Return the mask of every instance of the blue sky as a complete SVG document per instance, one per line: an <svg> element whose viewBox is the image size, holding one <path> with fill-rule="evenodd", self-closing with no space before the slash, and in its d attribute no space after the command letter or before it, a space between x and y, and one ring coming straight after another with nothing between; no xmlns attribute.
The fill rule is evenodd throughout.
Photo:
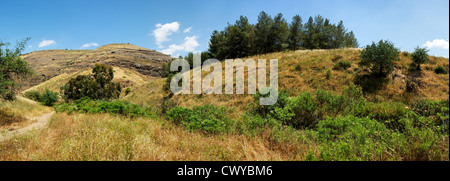
<svg viewBox="0 0 450 181"><path fill-rule="evenodd" d="M268 0L185 1L165 0L167 1L109 0L44 1L26 0L18 1L0 0L0 40L13 43L26 37L32 37L25 52L48 49L94 49L99 46L111 43L129 43L170 54L174 56L183 55L190 51L207 51L210 36L213 30L222 30L228 22L233 23L242 15L247 16L252 24L257 23L257 16L262 10L273 16L281 12L289 23L296 13L305 21L311 16L320 14L335 23L343 19L345 27L354 32L361 47L382 39L390 40L400 49L406 51L413 51L415 46L428 47L431 55L449 57L449 0L397 0L389 1L379 0L375 1L363 0L308 0L304 1L286 0Z"/></svg>

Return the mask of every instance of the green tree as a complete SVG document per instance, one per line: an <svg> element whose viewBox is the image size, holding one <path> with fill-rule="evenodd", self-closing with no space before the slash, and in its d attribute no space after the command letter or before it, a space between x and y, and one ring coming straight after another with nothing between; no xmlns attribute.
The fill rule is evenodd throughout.
<svg viewBox="0 0 450 181"><path fill-rule="evenodd" d="M58 95L58 93L57 92L53 92L48 89L47 88L43 94L42 93L41 101L42 101L44 105L49 106L53 106L53 104L57 102L59 100Z"/></svg>
<svg viewBox="0 0 450 181"><path fill-rule="evenodd" d="M399 54L400 52L398 48L394 47L394 44L388 41L384 40L380 40L377 44L373 41L371 45L366 46L361 53L360 57L362 60L360 64L363 66L367 66L371 68L371 70L376 72L379 76L386 76L392 72L394 66L394 62L399 60Z"/></svg>
<svg viewBox="0 0 450 181"><path fill-rule="evenodd" d="M32 74L32 70L28 67L28 63L23 60L19 57L21 54L30 38L26 38L26 39L22 41L17 43L15 49L8 49L9 43L4 43L0 41L0 99L11 100L15 100L15 94L20 85L16 80L28 78Z"/></svg>
<svg viewBox="0 0 450 181"><path fill-rule="evenodd" d="M359 45L357 40L353 32L354 31L350 31L350 32L345 34L345 42L344 47L357 48Z"/></svg>
<svg viewBox="0 0 450 181"><path fill-rule="evenodd" d="M429 62L429 58L428 51L430 51L425 48L422 48L416 47L414 52L411 55L412 59L414 63L417 67L416 68L417 70L421 70L421 69L420 65L424 63Z"/></svg>
<svg viewBox="0 0 450 181"><path fill-rule="evenodd" d="M93 69L92 72L95 79L99 86L99 88L103 88L105 87L107 83L109 83L113 80L114 76L114 71L112 67L111 66L107 66L103 64L96 64Z"/></svg>
<svg viewBox="0 0 450 181"><path fill-rule="evenodd" d="M214 30L211 36L209 44L209 49L208 49L211 54L211 56L217 59L221 60L225 59L226 56L225 53L227 51L228 47L226 47L226 40L225 33L224 31L220 31Z"/></svg>
<svg viewBox="0 0 450 181"><path fill-rule="evenodd" d="M255 26L255 37L256 49L257 53L267 53L272 52L271 48L273 44L273 39L270 35L272 27L274 23L274 22L270 15L269 15L263 11L259 14L257 23Z"/></svg>
<svg viewBox="0 0 450 181"><path fill-rule="evenodd" d="M318 49L319 47L318 41L316 40L317 38L316 29L314 21L315 20L311 17L310 16L306 24L304 25L305 29L303 38L304 46L305 48L310 49Z"/></svg>
<svg viewBox="0 0 450 181"><path fill-rule="evenodd" d="M93 69L93 74L89 75L80 75L76 77L69 80L61 89L62 97L67 101L72 100L76 100L80 99L84 97L88 97L92 99L114 99L119 97L121 92L121 87L119 83L111 82L114 76L114 71L112 67L100 64L96 64Z"/></svg>
<svg viewBox="0 0 450 181"><path fill-rule="evenodd" d="M288 24L281 13L274 17L274 21L270 34L271 41L273 42L271 50L271 52L276 52L285 50L288 46L288 41L287 41L289 37L289 28Z"/></svg>
<svg viewBox="0 0 450 181"><path fill-rule="evenodd" d="M299 15L295 15L297 16L294 16L290 25L289 26L289 30L290 32L288 40L289 46L290 49L295 51L297 48L301 46L301 43L303 31L303 26L301 17Z"/></svg>

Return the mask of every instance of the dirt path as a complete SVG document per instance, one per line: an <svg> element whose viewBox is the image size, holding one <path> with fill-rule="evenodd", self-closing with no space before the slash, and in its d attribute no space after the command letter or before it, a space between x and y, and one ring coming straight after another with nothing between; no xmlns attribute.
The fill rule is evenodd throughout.
<svg viewBox="0 0 450 181"><path fill-rule="evenodd" d="M22 101L27 102L33 104L39 104L39 103L35 101L18 95L17 94L16 98Z"/></svg>
<svg viewBox="0 0 450 181"><path fill-rule="evenodd" d="M25 127L16 130L10 131L5 132L7 133L0 133L0 142L11 138L14 136L21 135L26 133L30 131L35 129L39 129L45 127L49 121L51 117L55 112L53 111L49 113L47 113L37 118L36 117L37 121ZM17 96L18 99L32 103L38 103L36 102L31 100L20 96Z"/></svg>

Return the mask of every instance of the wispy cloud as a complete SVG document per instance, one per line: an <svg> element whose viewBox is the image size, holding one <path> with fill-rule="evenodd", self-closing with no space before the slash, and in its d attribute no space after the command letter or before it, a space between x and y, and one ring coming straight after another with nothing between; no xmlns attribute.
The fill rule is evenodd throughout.
<svg viewBox="0 0 450 181"><path fill-rule="evenodd" d="M436 48L449 50L449 42L443 39L436 39L434 40L432 42L428 41L422 46L429 48L430 49Z"/></svg>
<svg viewBox="0 0 450 181"><path fill-rule="evenodd" d="M81 46L80 49L83 49L93 47L98 47L99 45L95 42L90 42L92 43L87 43Z"/></svg>
<svg viewBox="0 0 450 181"><path fill-rule="evenodd" d="M197 40L197 38L199 37L195 36L188 37L190 36L186 37L185 38L185 42L179 45L173 44L168 47L168 48L161 51L162 53L171 55L172 54L175 52L180 51L194 51L196 47L200 46L200 45Z"/></svg>
<svg viewBox="0 0 450 181"><path fill-rule="evenodd" d="M156 24L157 30L156 28L153 32L154 37L155 35L156 43L159 47L159 48L163 48L162 43L171 40L167 37L170 35L174 32L178 32L179 31L180 23L176 22L171 22L173 23L168 23L163 25L159 23L160 24Z"/></svg>
<svg viewBox="0 0 450 181"><path fill-rule="evenodd" d="M192 27L190 27L186 29L182 32L186 33L189 33L191 31Z"/></svg>
<svg viewBox="0 0 450 181"><path fill-rule="evenodd" d="M43 47L49 46L57 43L53 40L43 40L43 41L39 43L38 47L42 48Z"/></svg>

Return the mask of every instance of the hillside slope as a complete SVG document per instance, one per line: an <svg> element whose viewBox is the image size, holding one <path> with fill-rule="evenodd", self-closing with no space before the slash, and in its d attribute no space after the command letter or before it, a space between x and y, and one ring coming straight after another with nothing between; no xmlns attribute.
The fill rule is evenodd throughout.
<svg viewBox="0 0 450 181"><path fill-rule="evenodd" d="M47 50L32 52L21 56L24 60L28 62L36 74L31 81L24 82L24 87L25 89L41 83L54 77L65 73L70 74L85 68L91 67L98 63L132 69L144 75L155 77L160 77L161 70L161 66L173 58L159 52L129 44L110 44L108 45L102 46L94 50Z"/></svg>
<svg viewBox="0 0 450 181"><path fill-rule="evenodd" d="M422 73L409 70L412 61L410 57L402 53L399 61L395 63L395 71L385 79L369 79L370 70L358 66L359 60L360 49L337 49L335 50L306 50L291 52L279 52L249 57L255 60L260 59L278 59L279 63L279 90L284 90L288 92L290 96L296 96L304 92L311 92L320 89L336 93L340 93L348 86L352 84L358 84L366 89L365 96L369 101L379 102L390 101L398 101L406 103L415 99L423 98L433 100L444 100L448 99L449 87L449 75L437 74L433 71L435 67L442 66L449 70L449 59L440 57L430 57L430 62L422 65ZM232 117L237 118L248 109L249 103L255 103L252 95L245 94L243 95L204 95L176 95L171 98L172 101L183 107L192 107L197 105L212 104L217 106L221 106L233 109L230 113ZM148 103L152 105L159 105L163 102L163 98L168 96L169 92L161 90L164 84L163 79L145 84L136 87L131 94L124 98L133 102L141 104ZM337 62L347 61L351 63L350 67L346 69L338 69L334 67ZM407 86L408 82L415 84L417 90L413 92L407 92ZM210 72L202 72L202 77L206 76ZM326 75L328 70L331 73L328 79ZM224 63L222 63L223 73L225 69ZM247 75L247 69L245 69L245 75Z"/></svg>

